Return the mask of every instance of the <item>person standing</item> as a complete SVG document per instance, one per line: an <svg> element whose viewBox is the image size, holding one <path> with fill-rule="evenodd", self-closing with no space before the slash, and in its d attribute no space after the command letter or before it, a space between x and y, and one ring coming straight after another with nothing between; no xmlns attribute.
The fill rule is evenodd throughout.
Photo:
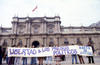
<svg viewBox="0 0 100 65"><path fill-rule="evenodd" d="M6 48L6 52L5 55L6 59L6 63L7 65L9 61L8 54L8 48Z"/></svg>
<svg viewBox="0 0 100 65"><path fill-rule="evenodd" d="M20 62L21 61L20 57L15 57L14 64L15 65L21 65ZM19 43L17 46L18 47L20 47Z"/></svg>
<svg viewBox="0 0 100 65"><path fill-rule="evenodd" d="M2 47L0 45L0 65L2 65Z"/></svg>
<svg viewBox="0 0 100 65"><path fill-rule="evenodd" d="M44 57L38 57L39 65L43 65L43 63ZM40 45L40 49L42 47L44 47L44 45Z"/></svg>
<svg viewBox="0 0 100 65"><path fill-rule="evenodd" d="M87 46L90 46L92 48L93 54L95 50L94 49L93 43L94 44L92 40L90 38L90 41L89 41ZM93 56L87 56L88 58L88 62L89 64L92 63L94 64L94 60Z"/></svg>
<svg viewBox="0 0 100 65"><path fill-rule="evenodd" d="M74 64L74 58L75 60L75 64L78 64L77 59L77 54L72 54L72 64ZM74 45L73 43L72 45Z"/></svg>
<svg viewBox="0 0 100 65"><path fill-rule="evenodd" d="M31 65L37 65L37 58L35 57L31 57ZM33 44L32 47L33 48L35 48Z"/></svg>
<svg viewBox="0 0 100 65"><path fill-rule="evenodd" d="M76 54L72 54L72 64L74 64L74 58L75 60L75 64L79 64L77 62L77 55Z"/></svg>
<svg viewBox="0 0 100 65"><path fill-rule="evenodd" d="M9 57L8 65L14 65L15 57ZM12 47L15 47L17 45L12 45Z"/></svg>
<svg viewBox="0 0 100 65"><path fill-rule="evenodd" d="M23 58L23 65L27 65L27 57L23 57L22 60ZM28 45L25 45L25 49L27 46Z"/></svg>
<svg viewBox="0 0 100 65"><path fill-rule="evenodd" d="M52 56L47 56L46 59L46 65L52 65Z"/></svg>
<svg viewBox="0 0 100 65"><path fill-rule="evenodd" d="M20 60L21 62L20 58L21 57L15 57L14 65L20 65Z"/></svg>
<svg viewBox="0 0 100 65"><path fill-rule="evenodd" d="M85 64L83 57L83 56L78 54L78 56L80 64ZM79 46L83 46L82 45L81 41L77 41L77 45Z"/></svg>
<svg viewBox="0 0 100 65"><path fill-rule="evenodd" d="M81 64L85 64L84 59L83 61L83 56L82 55L78 55L78 56L80 63Z"/></svg>
<svg viewBox="0 0 100 65"><path fill-rule="evenodd" d="M46 65L52 65L52 56L47 56L46 59ZM49 47L52 47L52 45L49 45Z"/></svg>
<svg viewBox="0 0 100 65"><path fill-rule="evenodd" d="M61 57L63 56L61 55L55 55L55 57L56 65L61 65L60 61L61 62L62 61ZM55 47L59 47L58 43Z"/></svg>

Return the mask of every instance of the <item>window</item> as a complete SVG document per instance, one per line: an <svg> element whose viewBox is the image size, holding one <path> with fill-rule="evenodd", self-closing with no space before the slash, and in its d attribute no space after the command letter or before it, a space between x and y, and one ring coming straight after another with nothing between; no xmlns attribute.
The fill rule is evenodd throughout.
<svg viewBox="0 0 100 65"><path fill-rule="evenodd" d="M21 27L19 30L19 34L23 34L24 33L24 29Z"/></svg>
<svg viewBox="0 0 100 65"><path fill-rule="evenodd" d="M69 43L69 41L65 38L64 40L64 44L68 45Z"/></svg>
<svg viewBox="0 0 100 65"><path fill-rule="evenodd" d="M36 27L35 26L34 31L35 34L38 33L38 28Z"/></svg>
<svg viewBox="0 0 100 65"><path fill-rule="evenodd" d="M54 26L55 28L54 23L51 23L47 24L47 29L48 33L52 34L54 31L53 32L54 28L53 30Z"/></svg>
<svg viewBox="0 0 100 65"><path fill-rule="evenodd" d="M24 32L24 30L25 26L21 25L18 26L19 32L19 34L23 34Z"/></svg>
<svg viewBox="0 0 100 65"><path fill-rule="evenodd" d="M38 34L39 33L40 25L41 24L35 23L33 24L32 25L33 33L36 34Z"/></svg>
<svg viewBox="0 0 100 65"><path fill-rule="evenodd" d="M48 32L51 33L53 33L53 28L49 28Z"/></svg>
<svg viewBox="0 0 100 65"><path fill-rule="evenodd" d="M18 46L22 46L23 44L22 45L22 40L20 38L18 45Z"/></svg>
<svg viewBox="0 0 100 65"><path fill-rule="evenodd" d="M54 43L54 42L53 38L50 38L50 40L49 45L53 45Z"/></svg>

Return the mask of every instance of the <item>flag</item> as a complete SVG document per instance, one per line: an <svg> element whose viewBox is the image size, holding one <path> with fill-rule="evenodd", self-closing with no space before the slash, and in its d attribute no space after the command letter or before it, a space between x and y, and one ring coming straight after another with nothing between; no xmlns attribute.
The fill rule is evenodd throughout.
<svg viewBox="0 0 100 65"><path fill-rule="evenodd" d="M33 12L37 9L37 5L32 11Z"/></svg>

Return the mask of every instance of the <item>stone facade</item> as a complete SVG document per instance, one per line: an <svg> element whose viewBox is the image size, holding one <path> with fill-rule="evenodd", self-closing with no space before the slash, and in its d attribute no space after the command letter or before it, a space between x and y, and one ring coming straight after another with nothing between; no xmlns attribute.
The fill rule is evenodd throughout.
<svg viewBox="0 0 100 65"><path fill-rule="evenodd" d="M47 46L51 45L55 45L58 44L59 46L69 44L76 44L78 40L79 42L80 40L83 45L87 45L88 42L90 38L91 38L94 43L94 46L97 53L100 53L100 27L83 27L85 26L77 27L72 27L74 26L67 27L61 26L61 24L60 17L58 16L54 16L56 17L13 17L12 26L12 28L6 28L0 27L0 45L3 45L3 47L11 46L12 45L19 45L17 44L24 45L28 45L26 46L31 47L33 43L34 44Z"/></svg>

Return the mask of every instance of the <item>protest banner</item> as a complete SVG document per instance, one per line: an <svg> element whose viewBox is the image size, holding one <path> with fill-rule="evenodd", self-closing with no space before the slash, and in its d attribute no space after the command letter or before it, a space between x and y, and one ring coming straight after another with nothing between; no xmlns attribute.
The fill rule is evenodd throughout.
<svg viewBox="0 0 100 65"><path fill-rule="evenodd" d="M72 46L67 46L53 47L49 47L35 48L22 48L12 47L8 47L8 57L13 57L11 56L16 57L43 57L50 56L63 55L76 54L82 55L85 56L92 56L93 55L92 48L89 46L82 46L74 45Z"/></svg>

